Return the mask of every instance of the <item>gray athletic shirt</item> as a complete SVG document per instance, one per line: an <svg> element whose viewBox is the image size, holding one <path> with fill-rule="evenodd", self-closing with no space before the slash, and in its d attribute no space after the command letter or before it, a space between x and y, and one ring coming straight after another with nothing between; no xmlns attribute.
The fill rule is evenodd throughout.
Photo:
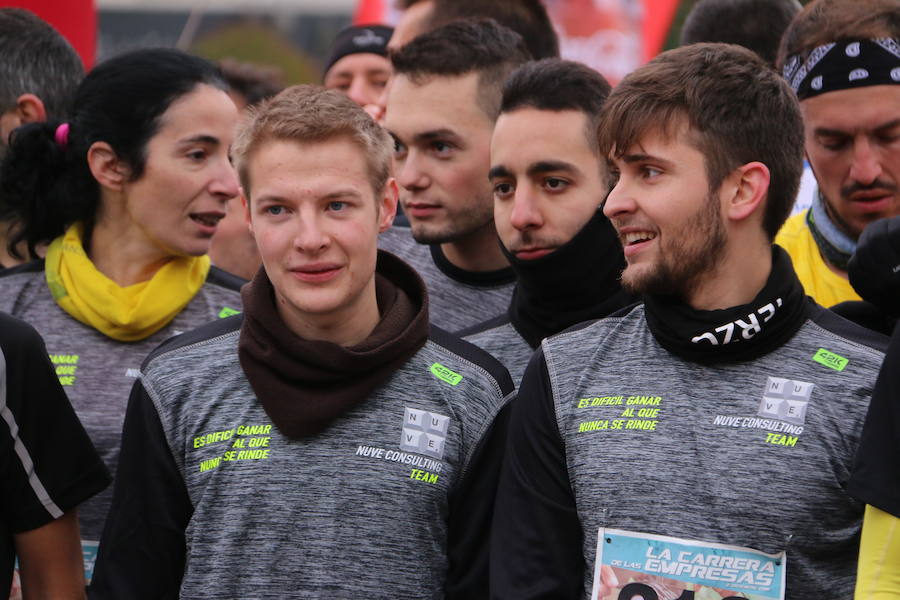
<svg viewBox="0 0 900 600"><path fill-rule="evenodd" d="M546 339L526 371L513 412L492 537L492 592L496 598L587 597L591 588L599 527L605 527L748 547L770 553L787 552L787 599L794 600L852 598L863 505L846 494L847 482L886 340L812 304L808 318L789 343L751 362L706 366L681 359L662 348L649 331L641 305L622 317L610 318Z"/></svg>
<svg viewBox="0 0 900 600"><path fill-rule="evenodd" d="M7 271L0 279L0 309L31 324L41 335L65 391L87 433L110 472L115 473L125 410L130 389L138 375L141 363L152 350L168 337L240 310L241 302L238 287L243 280L213 267L206 282L195 296L170 324L146 339L133 343L117 341L78 321L60 308L51 295L47 286L42 261L38 261ZM79 507L82 538L86 540L99 540L112 495L111 486Z"/></svg>
<svg viewBox="0 0 900 600"><path fill-rule="evenodd" d="M92 598L140 598L173 597L180 584L180 598L364 598L443 599L449 570L465 571L486 542L504 437L496 432L495 418L512 396L512 384L504 368L488 354L444 332L433 330L428 342L368 398L313 437L290 440L278 431L255 396L240 366L238 354L238 316L172 340L151 356L133 393L124 435L122 463L110 522L104 535ZM483 584L474 590L455 573L456 599L486 597L486 570ZM186 567L177 563L186 544Z"/></svg>
<svg viewBox="0 0 900 600"><path fill-rule="evenodd" d="M503 315L484 325L485 329L473 334L463 335L463 339L472 343L486 351L499 360L508 370L517 388L520 384L522 377L534 350L516 330L506 315Z"/></svg>
<svg viewBox="0 0 900 600"><path fill-rule="evenodd" d="M450 263L442 253L439 245L418 244L413 238L409 228L396 226L380 234L378 244L381 249L389 251L402 259L414 268L425 282L429 299L430 322L450 332L456 332L480 323L505 312L509 304L515 284L515 275L511 268L482 273L466 271Z"/></svg>

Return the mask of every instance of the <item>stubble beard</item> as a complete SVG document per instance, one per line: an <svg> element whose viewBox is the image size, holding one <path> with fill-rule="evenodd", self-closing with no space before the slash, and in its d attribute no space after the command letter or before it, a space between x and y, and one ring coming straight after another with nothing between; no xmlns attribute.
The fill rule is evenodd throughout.
<svg viewBox="0 0 900 600"><path fill-rule="evenodd" d="M630 273L628 266L622 273L622 284L625 289L634 294L669 295L685 298L696 288L704 276L712 273L725 256L723 252L727 239L725 229L719 214L718 197L710 193L706 199L704 206L684 225L680 239L676 238L668 243L665 247L660 247L657 262L644 272Z"/></svg>
<svg viewBox="0 0 900 600"><path fill-rule="evenodd" d="M412 235L415 241L420 244L437 244L452 243L493 224L493 212L492 197L488 196L486 201L483 197L454 210L447 210L444 218L437 222L424 221L416 222L413 218L408 216Z"/></svg>

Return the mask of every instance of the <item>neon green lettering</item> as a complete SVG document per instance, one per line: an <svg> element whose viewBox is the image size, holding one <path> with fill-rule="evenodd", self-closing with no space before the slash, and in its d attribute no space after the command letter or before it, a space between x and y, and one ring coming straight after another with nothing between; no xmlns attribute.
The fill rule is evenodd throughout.
<svg viewBox="0 0 900 600"><path fill-rule="evenodd" d="M218 318L224 318L235 315L242 313L240 311L226 306L222 308L218 314Z"/></svg>
<svg viewBox="0 0 900 600"><path fill-rule="evenodd" d="M451 385L456 386L462 381L463 377L459 374L445 367L439 363L434 363L430 368L431 373L437 378Z"/></svg>
<svg viewBox="0 0 900 600"><path fill-rule="evenodd" d="M849 363L849 360L839 355L822 348L820 348L813 357L814 361L827 367L837 371L843 371Z"/></svg>
<svg viewBox="0 0 900 600"><path fill-rule="evenodd" d="M206 460L201 463L199 468L200 472L204 472L218 467L221 461L221 457L217 457L215 458Z"/></svg>
<svg viewBox="0 0 900 600"><path fill-rule="evenodd" d="M52 364L77 364L79 360L79 355L57 354L49 354Z"/></svg>

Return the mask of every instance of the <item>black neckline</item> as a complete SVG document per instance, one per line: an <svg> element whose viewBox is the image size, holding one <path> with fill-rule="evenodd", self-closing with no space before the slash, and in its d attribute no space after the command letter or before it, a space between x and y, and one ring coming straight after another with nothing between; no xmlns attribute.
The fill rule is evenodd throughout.
<svg viewBox="0 0 900 600"><path fill-rule="evenodd" d="M478 287L496 287L513 283L517 280L515 273L511 267L507 267L497 270L480 272L465 270L451 263L444 254L439 244L431 244L430 249L432 258L439 271L458 282Z"/></svg>

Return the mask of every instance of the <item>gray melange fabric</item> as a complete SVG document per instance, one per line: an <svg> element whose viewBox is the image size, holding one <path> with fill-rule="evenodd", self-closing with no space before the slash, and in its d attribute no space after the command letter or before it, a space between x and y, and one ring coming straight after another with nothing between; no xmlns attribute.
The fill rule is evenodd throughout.
<svg viewBox="0 0 900 600"><path fill-rule="evenodd" d="M47 287L44 273L41 269L16 273L0 278L0 309L31 324L41 335L72 406L108 469L114 474L117 463L124 415L130 391L143 361L149 353L165 339L216 319L223 308L241 309L240 292L208 282L170 324L146 339L132 343L119 342L76 320L57 305ZM111 486L79 507L82 539L99 541L113 491Z"/></svg>
<svg viewBox="0 0 900 600"><path fill-rule="evenodd" d="M413 238L408 227L393 227L379 235L378 248L389 251L405 261L416 270L425 282L428 291L430 322L450 332L456 332L480 323L505 312L509 304L515 284L514 274L510 270L509 279L501 283L478 284L455 279L443 271L436 265L431 253L431 246L424 244L418 244Z"/></svg>
<svg viewBox="0 0 900 600"><path fill-rule="evenodd" d="M507 319L506 322L489 328L482 331L464 336L463 339L478 346L498 359L508 370L516 387L520 384L522 377L534 350L515 329Z"/></svg>
<svg viewBox="0 0 900 600"><path fill-rule="evenodd" d="M560 434L565 445L568 468L584 536L585 598L591 588L598 527L607 527L750 547L771 553L787 550L787 599L796 600L852 598L863 506L844 490L883 353L835 334L809 319L785 346L753 362L709 367L681 360L663 349L651 336L641 305L624 317L601 320L588 327L544 340L543 344ZM784 427L789 424L760 414L766 389L772 391L773 377L800 382L799 408L806 389L809 393L805 419L796 422L797 431ZM842 372L812 360L821 347L850 360ZM627 405L629 398L660 399L658 404ZM654 431L632 428L636 422L656 422ZM640 416L640 410L659 410L658 416ZM603 405L616 398L622 404ZM635 416L622 415L631 407ZM593 406L591 399L607 399Z"/></svg>
<svg viewBox="0 0 900 600"><path fill-rule="evenodd" d="M282 437L257 400L238 363L238 330L159 354L143 366L142 383L156 409L173 456L185 482L194 511L186 531L187 565L181 588L181 598L442 598L446 567L448 501L480 441L507 400L498 382L482 367L431 340L366 401L336 421L322 434L302 441ZM422 410L448 425L441 457L402 449L401 440L407 409ZM454 386L437 378L430 370L436 362L463 377ZM230 432L225 440L197 446L197 441L219 432ZM266 451L266 458L243 459L240 452ZM425 471L434 478L415 479Z"/></svg>

